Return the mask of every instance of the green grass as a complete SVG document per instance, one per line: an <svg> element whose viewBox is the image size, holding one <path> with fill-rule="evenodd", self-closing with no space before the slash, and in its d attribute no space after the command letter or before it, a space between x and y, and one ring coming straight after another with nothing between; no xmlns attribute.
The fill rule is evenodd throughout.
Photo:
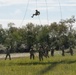
<svg viewBox="0 0 76 75"><path fill-rule="evenodd" d="M76 55L73 56L67 55L63 57L60 55L55 55L54 57L46 58L48 59L44 58L44 60L40 62L38 59L38 57L35 58L35 60L30 60L29 57L21 58L17 58L10 60L8 60L0 59L0 75L76 75Z"/></svg>

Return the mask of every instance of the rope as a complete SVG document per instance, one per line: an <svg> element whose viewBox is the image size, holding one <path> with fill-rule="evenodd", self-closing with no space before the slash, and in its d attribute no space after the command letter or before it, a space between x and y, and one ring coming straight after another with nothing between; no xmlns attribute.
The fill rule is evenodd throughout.
<svg viewBox="0 0 76 75"><path fill-rule="evenodd" d="M60 1L58 0L60 9L61 21L62 23L62 11Z"/></svg>
<svg viewBox="0 0 76 75"><path fill-rule="evenodd" d="M46 5L46 9L47 17L47 22L49 26L49 24L48 14L48 10L47 1L45 0Z"/></svg>
<svg viewBox="0 0 76 75"><path fill-rule="evenodd" d="M36 1L36 10L37 8L37 0Z"/></svg>
<svg viewBox="0 0 76 75"><path fill-rule="evenodd" d="M40 24L41 25L42 25L40 17L38 15L38 17ZM36 1L36 10L38 8L37 5L37 0Z"/></svg>
<svg viewBox="0 0 76 75"><path fill-rule="evenodd" d="M23 24L24 19L25 19L28 8L30 0L28 0L26 7L25 13L21 23L20 26Z"/></svg>

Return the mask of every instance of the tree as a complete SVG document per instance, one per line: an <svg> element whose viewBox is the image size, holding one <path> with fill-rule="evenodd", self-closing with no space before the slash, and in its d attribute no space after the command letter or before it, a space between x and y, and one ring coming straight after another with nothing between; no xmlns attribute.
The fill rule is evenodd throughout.
<svg viewBox="0 0 76 75"><path fill-rule="evenodd" d="M65 20L66 25L70 26L69 27L68 30L69 28L68 33L69 43L69 47L70 46L74 44L75 37L74 39L73 32L73 23L75 23L76 19L75 20L75 16L73 16L69 19Z"/></svg>
<svg viewBox="0 0 76 75"><path fill-rule="evenodd" d="M14 25L16 25L12 22L10 22L9 24L8 22L8 27L10 27L10 28Z"/></svg>
<svg viewBox="0 0 76 75"><path fill-rule="evenodd" d="M39 43L47 43L48 45L49 41L49 26L48 26L44 25L46 26L41 26L40 29L39 33L38 31L37 39Z"/></svg>

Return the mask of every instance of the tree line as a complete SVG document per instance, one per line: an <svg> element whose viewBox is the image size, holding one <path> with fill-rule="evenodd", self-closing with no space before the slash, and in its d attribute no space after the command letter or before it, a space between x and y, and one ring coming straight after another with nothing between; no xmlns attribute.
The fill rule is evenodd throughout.
<svg viewBox="0 0 76 75"><path fill-rule="evenodd" d="M73 28L74 23L75 25L75 21L76 21L74 16L73 16L70 18L65 20L61 20L61 21L57 23L58 22L54 22L49 25L36 25L32 23L29 23L24 26L20 28L19 28L12 26L15 24L13 23L9 23L8 26L10 28L5 29L1 27L3 26L0 26L0 44L6 47L9 45L11 46L11 52L21 52L30 51L28 50L32 47L30 46L33 46L37 49L39 45L39 44L45 46L46 44L50 47L55 47L56 50L59 50L62 45L66 46L65 47L65 48L69 48L71 46L74 48L76 44L76 30L74 29Z"/></svg>

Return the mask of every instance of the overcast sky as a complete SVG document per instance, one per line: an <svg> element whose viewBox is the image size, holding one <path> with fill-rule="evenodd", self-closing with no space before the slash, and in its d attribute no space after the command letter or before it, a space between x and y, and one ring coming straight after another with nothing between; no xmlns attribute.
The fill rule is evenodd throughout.
<svg viewBox="0 0 76 75"><path fill-rule="evenodd" d="M0 25L1 23L3 27L7 27L7 25L10 21L11 22L15 23L15 26L19 27L26 24L26 23L31 22L35 23L36 24L46 24L56 21L60 21L60 19L64 19L69 18L73 15L76 16L76 0L0 0ZM38 16L40 17L36 16L33 18L31 18L32 14L36 12L35 11L36 9L40 11L40 16ZM24 19L23 23L22 21L23 19L24 18ZM20 23L22 22L22 24ZM25 16L25 19L24 17Z"/></svg>

